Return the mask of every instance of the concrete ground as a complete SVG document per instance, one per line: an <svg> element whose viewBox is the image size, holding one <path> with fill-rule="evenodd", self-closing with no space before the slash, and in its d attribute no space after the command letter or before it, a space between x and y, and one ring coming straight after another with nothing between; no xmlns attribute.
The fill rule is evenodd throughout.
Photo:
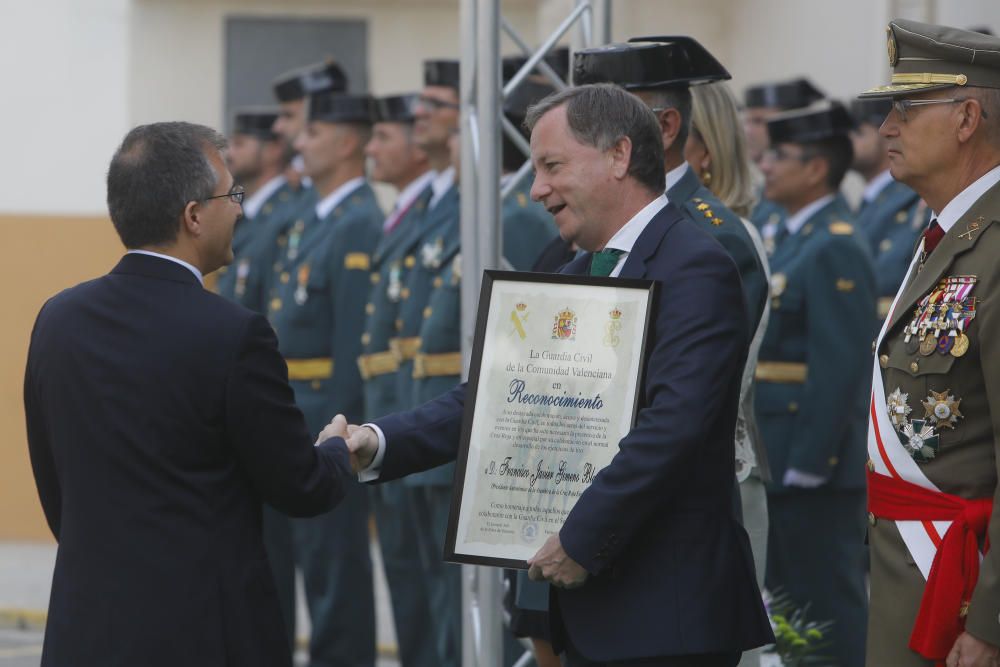
<svg viewBox="0 0 1000 667"><path fill-rule="evenodd" d="M45 619L56 550L55 545L17 542L0 542L0 667L38 667L40 663ZM388 594L377 545L372 545L373 569L376 574L376 605L377 639L379 651L378 667L398 667L395 636ZM298 611L298 626L300 630L300 645L304 645L309 630L308 615L304 606L300 603ZM300 649L296 656L296 666L307 665L307 654Z"/></svg>

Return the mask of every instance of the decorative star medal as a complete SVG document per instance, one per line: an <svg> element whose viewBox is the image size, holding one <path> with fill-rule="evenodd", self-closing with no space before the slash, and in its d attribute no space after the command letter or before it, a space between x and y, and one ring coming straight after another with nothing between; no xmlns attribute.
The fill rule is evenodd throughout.
<svg viewBox="0 0 1000 667"><path fill-rule="evenodd" d="M440 268L441 262L441 255L443 251L443 238L438 237L435 242L428 242L421 247L421 257L422 263L425 268L434 269Z"/></svg>
<svg viewBox="0 0 1000 667"><path fill-rule="evenodd" d="M897 429L902 428L907 421L907 417L912 410L908 404L908 394L902 392L900 388L896 388L893 392L890 393L886 400L890 420Z"/></svg>
<svg viewBox="0 0 1000 667"><path fill-rule="evenodd" d="M953 429L956 422L963 416L959 409L961 398L957 399L947 391L937 392L931 390L929 395L922 403L925 409L925 419L929 420L936 427Z"/></svg>
<svg viewBox="0 0 1000 667"><path fill-rule="evenodd" d="M903 443L913 458L918 462L927 462L935 457L939 446L939 438L933 427L924 420L916 419L905 424L902 429Z"/></svg>

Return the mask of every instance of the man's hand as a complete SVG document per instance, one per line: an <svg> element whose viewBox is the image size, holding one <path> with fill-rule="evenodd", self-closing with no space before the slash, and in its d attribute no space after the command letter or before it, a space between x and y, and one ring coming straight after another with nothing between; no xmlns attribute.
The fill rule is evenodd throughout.
<svg viewBox="0 0 1000 667"><path fill-rule="evenodd" d="M980 640L967 633L962 633L956 641L946 660L947 667L995 667L999 664L998 659L1000 648Z"/></svg>
<svg viewBox="0 0 1000 667"><path fill-rule="evenodd" d="M588 577L588 572L571 558L563 549L558 534L553 534L529 561L529 578L536 581L544 580L560 588L575 588L581 586Z"/></svg>
<svg viewBox="0 0 1000 667"><path fill-rule="evenodd" d="M378 450L379 443L377 434L371 428L353 425L347 427L349 435L346 439L351 454L350 458L353 472L356 473L370 466Z"/></svg>
<svg viewBox="0 0 1000 667"><path fill-rule="evenodd" d="M346 440L349 434L347 420L342 414L337 414L331 421L320 433L315 443L317 445L330 438L335 437L340 437Z"/></svg>

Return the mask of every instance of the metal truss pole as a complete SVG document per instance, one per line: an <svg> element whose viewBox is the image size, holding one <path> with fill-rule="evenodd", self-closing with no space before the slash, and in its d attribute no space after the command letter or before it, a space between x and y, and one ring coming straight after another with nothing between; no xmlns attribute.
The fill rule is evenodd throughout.
<svg viewBox="0 0 1000 667"><path fill-rule="evenodd" d="M463 374L467 378L483 269L500 267L502 259L502 223L500 215L500 139L502 130L528 157L528 145L518 131L501 113L503 99L510 95L535 69L548 77L558 90L567 86L543 59L572 26L579 21L582 46L608 42L610 30L610 0L575 0L574 8L553 33L534 51L500 15L499 0L460 0L459 8L461 63L461 168L459 176L461 192L461 294ZM502 621L502 573L498 568L462 566L463 637L462 664L466 667L500 667L503 659ZM509 82L501 87L500 68L500 27L528 57L527 62ZM507 194L532 168L527 160L503 194ZM593 30L595 4L602 12L596 17L597 31Z"/></svg>

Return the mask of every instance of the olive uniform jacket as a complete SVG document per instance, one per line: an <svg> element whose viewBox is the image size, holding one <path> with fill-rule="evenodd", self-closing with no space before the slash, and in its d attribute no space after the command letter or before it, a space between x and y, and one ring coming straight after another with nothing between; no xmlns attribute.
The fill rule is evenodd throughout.
<svg viewBox="0 0 1000 667"><path fill-rule="evenodd" d="M988 190L948 232L918 271L914 270L902 291L877 352L886 398L898 390L895 400L905 416L904 428L917 426L933 428L930 444L914 456L923 474L943 492L968 499L993 498L993 515L988 528L989 541L994 546L982 560L978 582L969 605L966 628L973 636L1000 646L1000 549L1000 524L997 508L998 447L1000 436L1000 236L1000 184ZM867 664L872 667L890 665L902 667L931 664L907 648L925 582L892 520L877 519L868 532L871 549L871 598ZM918 335L905 342L907 329L925 296L959 276L976 279L963 304L966 315L974 308L975 316L964 326L969 348L959 357L957 351L920 353ZM909 439L901 433L900 440L906 443Z"/></svg>

